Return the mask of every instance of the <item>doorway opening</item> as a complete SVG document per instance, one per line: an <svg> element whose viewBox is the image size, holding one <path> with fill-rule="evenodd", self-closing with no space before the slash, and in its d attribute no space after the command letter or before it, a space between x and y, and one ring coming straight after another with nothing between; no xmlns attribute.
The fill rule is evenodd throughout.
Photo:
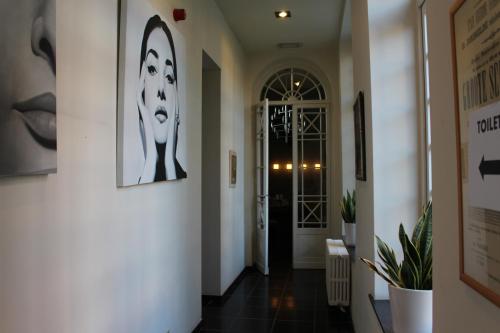
<svg viewBox="0 0 500 333"><path fill-rule="evenodd" d="M202 67L202 257L202 294L209 296L220 296L222 292L221 287L221 228L220 224L221 218L221 197L220 193L221 175L221 127L221 71L217 64L211 59L209 55L203 52Z"/></svg>
<svg viewBox="0 0 500 333"><path fill-rule="evenodd" d="M291 131L284 128L282 124L278 125L275 120L279 117L291 117L292 105L284 105L282 106L273 106L269 107L269 122L270 126L269 145L269 159L270 163L269 188L269 264L271 268L284 268L292 266L293 240L293 162L293 144Z"/></svg>
<svg viewBox="0 0 500 333"><path fill-rule="evenodd" d="M291 266L296 269L303 268L324 268L324 240L328 237L329 223L329 133L328 106L324 86L312 73L300 68L287 67L271 75L262 88L260 97L262 101L257 110L257 242L256 260L257 266L265 275L269 270L268 263L273 267Z"/></svg>

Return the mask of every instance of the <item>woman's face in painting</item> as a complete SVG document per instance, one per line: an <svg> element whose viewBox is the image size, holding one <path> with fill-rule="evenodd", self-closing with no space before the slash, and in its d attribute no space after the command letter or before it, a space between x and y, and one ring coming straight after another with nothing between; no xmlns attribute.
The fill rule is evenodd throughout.
<svg viewBox="0 0 500 333"><path fill-rule="evenodd" d="M56 107L55 90L56 86L55 67L56 31L55 0L1 0L0 5L0 70L0 175L38 171L56 168Z"/></svg>
<svg viewBox="0 0 500 333"><path fill-rule="evenodd" d="M158 28L152 31L148 38L145 65L146 72L145 77L145 81L144 102L150 114L156 143L165 143L167 139L168 128L169 124L174 119L176 104L176 79L174 75L174 65L173 54L167 37L165 33L162 29Z"/></svg>

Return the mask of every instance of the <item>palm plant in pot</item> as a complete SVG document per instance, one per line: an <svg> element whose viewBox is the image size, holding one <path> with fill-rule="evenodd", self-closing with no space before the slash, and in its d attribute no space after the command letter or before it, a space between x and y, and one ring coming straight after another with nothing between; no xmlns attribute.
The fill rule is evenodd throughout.
<svg viewBox="0 0 500 333"><path fill-rule="evenodd" d="M356 208L355 189L352 194L348 191L341 201L340 205L342 217L344 221L345 235L345 241L346 245L350 245L351 246L355 245L356 233Z"/></svg>
<svg viewBox="0 0 500 333"><path fill-rule="evenodd" d="M399 239L403 250L404 258L402 262L398 264L394 251L382 240L377 236L376 240L378 249L378 254L382 261L378 266L369 260L361 258L374 272L388 282L394 333L432 333L432 202L428 201L414 229L411 239L406 233L402 223L399 228Z"/></svg>

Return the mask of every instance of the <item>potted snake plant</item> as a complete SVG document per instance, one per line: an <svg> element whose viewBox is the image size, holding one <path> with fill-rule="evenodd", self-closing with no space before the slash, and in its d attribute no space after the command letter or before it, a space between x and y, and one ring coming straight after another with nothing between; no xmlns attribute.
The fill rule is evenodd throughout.
<svg viewBox="0 0 500 333"><path fill-rule="evenodd" d="M345 233L344 240L347 246L355 246L356 232L356 208L355 189L351 194L348 190L346 195L343 198L340 203L341 213L344 223L344 227Z"/></svg>
<svg viewBox="0 0 500 333"><path fill-rule="evenodd" d="M378 250L378 254L382 262L377 265L369 260L360 258L372 270L388 283L394 333L432 333L432 203L428 202L414 229L411 239L406 233L402 223L399 228L399 239L403 250L404 258L401 264L397 262L395 253L387 244L378 237L376 239Z"/></svg>

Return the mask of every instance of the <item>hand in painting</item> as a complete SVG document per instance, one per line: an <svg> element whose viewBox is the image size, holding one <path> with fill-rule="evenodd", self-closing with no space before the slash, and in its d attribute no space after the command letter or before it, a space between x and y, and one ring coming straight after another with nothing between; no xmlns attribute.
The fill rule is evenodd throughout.
<svg viewBox="0 0 500 333"><path fill-rule="evenodd" d="M145 152L145 162L143 172L139 180L139 184L149 183L154 181L158 156L155 141L153 127L150 117L150 113L145 104L143 98L143 92L145 88L145 77L146 69L144 64L141 73L137 94L137 103L142 121L144 139L143 137Z"/></svg>
<svg viewBox="0 0 500 333"><path fill-rule="evenodd" d="M164 161L166 170L166 175L168 180L176 179L177 177L175 167L175 162L176 133L178 118L178 98L176 92L171 96L173 103L172 102L173 108L168 109L168 115L169 119L166 144L165 159Z"/></svg>

